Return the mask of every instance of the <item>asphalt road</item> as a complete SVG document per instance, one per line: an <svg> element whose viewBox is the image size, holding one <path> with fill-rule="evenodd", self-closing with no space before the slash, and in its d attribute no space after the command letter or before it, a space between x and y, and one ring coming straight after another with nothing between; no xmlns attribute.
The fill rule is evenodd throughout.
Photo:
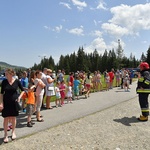
<svg viewBox="0 0 150 150"><path fill-rule="evenodd" d="M35 123L34 127L30 128L26 125L27 121L25 113L21 112L19 116L17 118L17 123L16 132L17 138L20 138L25 136L30 135L43 130L62 124L66 123L71 121L88 115L93 113L98 112L115 105L117 104L137 97L136 90L135 92L137 82L135 81L130 86L130 90L131 91L127 92L119 87L116 87L107 91L97 92L89 94L91 95L86 100L84 96L80 96L80 100L74 100L73 103L66 104L62 107L55 108L48 110L42 110L41 113L43 116L44 122L37 122L35 116L32 117L33 122L35 122ZM3 134L4 136L3 129L3 119L0 115L0 145L3 141ZM54 102L50 105L55 106ZM11 131L8 132L10 132L9 134L11 135Z"/></svg>

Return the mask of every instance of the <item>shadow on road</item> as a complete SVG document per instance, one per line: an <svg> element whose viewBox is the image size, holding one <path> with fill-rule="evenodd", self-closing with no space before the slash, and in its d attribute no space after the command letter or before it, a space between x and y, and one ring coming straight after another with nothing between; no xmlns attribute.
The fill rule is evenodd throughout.
<svg viewBox="0 0 150 150"><path fill-rule="evenodd" d="M139 123L139 122L135 116L130 117L132 118L126 117L124 117L120 119L114 119L113 121L120 123L122 123L122 124L127 126L131 126L132 123Z"/></svg>

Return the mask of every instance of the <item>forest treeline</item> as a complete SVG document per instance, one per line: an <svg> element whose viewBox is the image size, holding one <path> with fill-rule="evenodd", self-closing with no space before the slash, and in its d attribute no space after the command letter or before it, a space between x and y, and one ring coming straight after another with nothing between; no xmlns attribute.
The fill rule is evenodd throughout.
<svg viewBox="0 0 150 150"><path fill-rule="evenodd" d="M148 61L150 64L150 46L149 49L147 51L147 56L144 55L144 53L142 53L140 60L136 59L131 52L129 59L123 53L123 51L120 46L116 51L114 49L107 51L109 50L105 50L103 54L99 54L97 50L96 49L91 53L85 53L83 47L79 47L78 51L75 54L75 52L69 55L69 54L65 56L61 55L58 63L56 65L51 55L49 58L43 58L39 64L36 64L36 62L32 68L32 69L36 70L38 69L42 70L44 68L49 68L56 71L60 69L64 69L67 75L70 72L74 72L84 70L82 71L88 72L88 71L93 72L96 70L100 70L98 71L103 72L107 69L109 72L111 69L112 68L116 69L127 68L137 68L139 65L140 61Z"/></svg>

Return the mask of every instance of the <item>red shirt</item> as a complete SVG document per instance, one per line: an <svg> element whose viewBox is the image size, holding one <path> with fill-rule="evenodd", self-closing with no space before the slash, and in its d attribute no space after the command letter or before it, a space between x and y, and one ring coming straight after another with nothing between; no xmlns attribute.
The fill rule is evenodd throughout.
<svg viewBox="0 0 150 150"><path fill-rule="evenodd" d="M71 84L70 86L73 86L74 78L73 76L70 76L70 80Z"/></svg>
<svg viewBox="0 0 150 150"><path fill-rule="evenodd" d="M112 82L114 78L114 73L112 71L108 73L110 77L110 82Z"/></svg>

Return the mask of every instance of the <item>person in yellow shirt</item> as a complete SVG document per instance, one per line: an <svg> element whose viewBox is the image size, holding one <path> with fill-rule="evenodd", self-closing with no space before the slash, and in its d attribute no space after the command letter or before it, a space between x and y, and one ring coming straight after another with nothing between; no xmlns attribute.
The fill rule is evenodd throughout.
<svg viewBox="0 0 150 150"><path fill-rule="evenodd" d="M27 119L27 127L32 127L34 123L31 121L31 117L34 111L35 101L35 92L34 94L35 89L35 85L34 85L30 83L29 82L28 90L28 94L27 105L26 109Z"/></svg>

